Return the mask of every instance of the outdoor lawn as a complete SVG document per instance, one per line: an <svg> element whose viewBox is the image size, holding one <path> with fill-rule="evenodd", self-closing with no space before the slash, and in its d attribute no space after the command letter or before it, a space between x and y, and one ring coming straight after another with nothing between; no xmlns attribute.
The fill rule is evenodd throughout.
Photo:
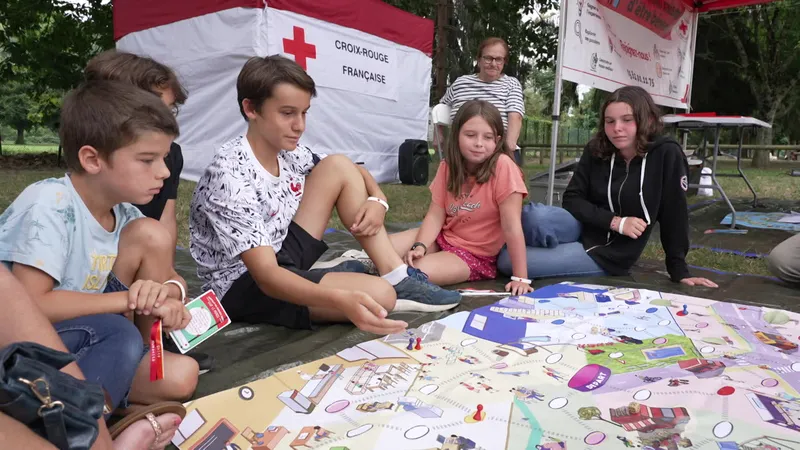
<svg viewBox="0 0 800 450"><path fill-rule="evenodd" d="M18 146L5 144L0 159L0 178L2 185L0 192L0 211L4 210L27 185L42 178L63 176L66 169L55 167L56 148L47 146ZM800 163L773 161L769 169L751 169L748 162L744 162L746 174L762 199L797 200L800 192L800 177L790 177L786 174L793 168L800 168ZM430 197L427 187L386 184L381 186L392 205L385 221L393 223L411 223L421 221L429 205ZM735 255L721 254L701 249L691 251L687 259L689 264L733 272L765 275L769 274L765 262L761 259L746 258ZM180 186L178 204L179 239L177 244L187 248L189 243L188 226L188 215L194 182L182 181ZM749 192L743 180L734 178L720 178L723 187L731 198L748 198ZM644 258L662 260L664 256L660 241L649 242L644 254ZM547 165L538 165L538 158L530 157L524 168L526 179L532 175L547 170ZM735 173L735 162L726 161L719 163L724 172ZM335 216L330 223L331 228L345 229ZM431 180L436 170L435 160L430 167ZM692 197L689 202L708 199Z"/></svg>

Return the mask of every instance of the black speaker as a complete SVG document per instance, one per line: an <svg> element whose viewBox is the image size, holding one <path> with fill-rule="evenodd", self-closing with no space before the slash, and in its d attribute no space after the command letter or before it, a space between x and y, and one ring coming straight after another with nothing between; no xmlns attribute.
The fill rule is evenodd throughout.
<svg viewBox="0 0 800 450"><path fill-rule="evenodd" d="M428 144L426 140L407 139L399 148L398 156L399 160L398 162L399 176L401 183L412 185L426 185L428 181L429 166L430 156L428 150Z"/></svg>

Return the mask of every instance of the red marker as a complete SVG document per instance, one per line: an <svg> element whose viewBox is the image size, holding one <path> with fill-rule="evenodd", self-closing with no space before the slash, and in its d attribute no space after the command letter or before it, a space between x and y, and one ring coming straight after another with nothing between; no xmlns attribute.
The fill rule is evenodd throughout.
<svg viewBox="0 0 800 450"><path fill-rule="evenodd" d="M482 419L482 415L483 405L479 404L477 406L477 411L473 417L474 420L477 421L481 421Z"/></svg>

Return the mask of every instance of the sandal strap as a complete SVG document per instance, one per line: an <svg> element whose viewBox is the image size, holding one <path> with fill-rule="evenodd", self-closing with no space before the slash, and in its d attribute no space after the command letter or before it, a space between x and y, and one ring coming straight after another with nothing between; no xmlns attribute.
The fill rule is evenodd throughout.
<svg viewBox="0 0 800 450"><path fill-rule="evenodd" d="M150 423L155 433L155 440L153 441L158 441L163 431L160 424L157 421L155 415L151 413L146 413L145 417Z"/></svg>

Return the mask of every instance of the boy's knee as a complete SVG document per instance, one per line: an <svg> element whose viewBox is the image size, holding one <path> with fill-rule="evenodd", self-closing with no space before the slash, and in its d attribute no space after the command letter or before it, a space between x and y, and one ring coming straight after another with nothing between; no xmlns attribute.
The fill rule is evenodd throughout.
<svg viewBox="0 0 800 450"><path fill-rule="evenodd" d="M167 251L172 252L172 237L166 227L159 222L151 218L141 218L133 221L124 227L120 236L120 248L131 247L138 247L146 249L148 252L159 251Z"/></svg>
<svg viewBox="0 0 800 450"><path fill-rule="evenodd" d="M130 371L132 377L143 358L144 352L144 343L140 332L133 322L121 315L115 314L103 315L103 319L106 324L105 331L106 335L101 338L102 345L107 346L107 351L112 354L116 355L115 359L115 363L120 371L125 372Z"/></svg>
<svg viewBox="0 0 800 450"><path fill-rule="evenodd" d="M340 176L348 174L352 171L356 170L356 166L347 156L339 154L335 154L326 157L312 170L311 174L322 172L333 173L340 175Z"/></svg>
<svg viewBox="0 0 800 450"><path fill-rule="evenodd" d="M351 167L355 164L347 156L340 154L334 154L326 157L321 161L320 160L320 164L330 165L334 165L338 167Z"/></svg>
<svg viewBox="0 0 800 450"><path fill-rule="evenodd" d="M183 355L176 355L176 363L173 368L173 374L172 383L173 387L170 391L174 399L178 401L185 401L190 399L193 395L197 387L199 372L199 365L193 358Z"/></svg>

